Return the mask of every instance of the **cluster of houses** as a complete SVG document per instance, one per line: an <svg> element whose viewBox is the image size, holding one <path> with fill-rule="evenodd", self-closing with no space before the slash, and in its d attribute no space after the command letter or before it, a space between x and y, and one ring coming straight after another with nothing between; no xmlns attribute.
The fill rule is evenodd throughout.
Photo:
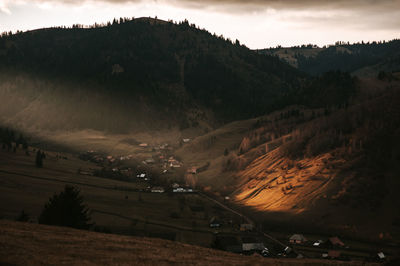
<svg viewBox="0 0 400 266"><path fill-rule="evenodd" d="M94 151L95 150L90 150L80 154L79 157L81 160L90 161L94 163L102 164L107 163L111 165L112 164L116 162L121 161L131 160L133 157L133 155L130 155L115 157L111 155L106 155L100 152Z"/></svg>
<svg viewBox="0 0 400 266"><path fill-rule="evenodd" d="M314 241L312 244L312 246L317 247L339 247L344 248L345 246L345 244L336 236L332 237L329 238L329 239L325 241L321 240ZM294 235L290 236L289 241L292 244L301 244L305 245L305 244L309 243L309 242L305 236L301 234L292 234Z"/></svg>
<svg viewBox="0 0 400 266"><path fill-rule="evenodd" d="M151 158L148 158L142 161L143 164L148 165L154 165L156 162L155 158L157 159L157 161L161 162L161 166L164 170L168 168L181 168L183 165L183 163L179 161L172 156L170 156L167 160L166 156L162 155L159 154L158 157Z"/></svg>
<svg viewBox="0 0 400 266"><path fill-rule="evenodd" d="M191 193L196 192L191 188L185 187L187 188L182 187L177 183L175 183L171 186L173 194L174 193ZM159 186L155 186L150 189L150 192L155 193L162 193L166 192L166 189L163 187ZM141 174L145 176L143 177L146 178L145 175L146 174Z"/></svg>
<svg viewBox="0 0 400 266"><path fill-rule="evenodd" d="M179 168L183 166L183 163L180 162L172 156L170 156L167 161L169 167L172 168Z"/></svg>
<svg viewBox="0 0 400 266"><path fill-rule="evenodd" d="M140 143L139 146L140 148L152 150L153 151L172 150L172 147L167 143L161 144L153 147L151 146L147 143Z"/></svg>
<svg viewBox="0 0 400 266"><path fill-rule="evenodd" d="M339 237L335 236L328 238L326 241L320 240L309 242L305 236L301 234L294 234L289 238L289 242L292 244L296 244L305 245L310 244L314 247L319 248L323 248L328 249L328 251L321 254L322 258L331 259L342 259L345 257L342 253L341 248L349 248L349 247L345 245ZM375 255L376 259L381 260L385 260L386 256L383 252L380 252Z"/></svg>
<svg viewBox="0 0 400 266"><path fill-rule="evenodd" d="M336 236L332 237L325 241L321 240L310 242L308 240L304 235L300 234L292 234L294 235L290 236L289 241L292 244L298 244L303 245L312 244L313 247L316 247L332 249L327 252L322 254L322 258L337 259L341 258L341 252L334 248L344 248L345 244Z"/></svg>

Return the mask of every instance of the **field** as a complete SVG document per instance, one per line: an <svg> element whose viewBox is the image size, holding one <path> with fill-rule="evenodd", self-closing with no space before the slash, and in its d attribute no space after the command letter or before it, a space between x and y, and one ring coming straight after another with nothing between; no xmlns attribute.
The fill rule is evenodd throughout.
<svg viewBox="0 0 400 266"><path fill-rule="evenodd" d="M31 147L31 155L27 156L22 149L18 149L14 152L0 151L0 216L7 219L15 219L19 214L23 210L29 214L32 221L36 222L39 215L45 203L52 195L61 191L66 184L77 186L81 191L85 201L92 212L92 219L100 230L110 231L114 233L158 237L204 246L211 246L213 241L213 231L209 226L209 219L215 215L224 219L239 222L239 217L235 217L227 211L222 209L211 202L195 194L157 193L150 193L145 190L150 184L141 180L134 180L127 182L87 175L78 174L78 169L85 170L99 168L95 164L78 159L76 155L65 153L46 152L46 157L43 168L37 168L34 164L35 157ZM229 232L237 230L233 225L222 229ZM64 159L56 159L58 154ZM195 206L203 206L197 211Z"/></svg>
<svg viewBox="0 0 400 266"><path fill-rule="evenodd" d="M166 240L137 237L122 236L83 231L60 227L56 227L0 220L0 264L5 265L55 265L59 264L72 265L172 265L283 265L376 265L371 263L328 261L330 260L292 259L271 259L258 256L243 256L221 251L183 244Z"/></svg>

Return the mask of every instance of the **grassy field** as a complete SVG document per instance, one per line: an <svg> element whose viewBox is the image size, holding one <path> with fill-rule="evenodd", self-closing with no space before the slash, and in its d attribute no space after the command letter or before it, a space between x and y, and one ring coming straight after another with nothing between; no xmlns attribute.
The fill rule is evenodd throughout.
<svg viewBox="0 0 400 266"><path fill-rule="evenodd" d="M85 201L92 212L92 218L98 227L109 230L113 233L160 237L203 246L212 246L214 229L209 228L209 219L216 215L222 219L234 221L236 225L240 222L239 217L235 217L227 211L195 194L152 193L144 192L149 184L143 181L137 180L126 182L105 178L78 174L77 170L95 169L99 167L92 163L80 160L74 155L65 153L60 155L68 159L56 159L56 152L46 152L46 157L43 168L37 168L34 164L35 155L27 156L23 151L17 149L16 153L0 150L0 216L9 219L15 219L22 210L29 214L32 221L36 221L44 205L53 194L61 191L66 184L77 186L81 191ZM225 226L222 231L237 231L237 226ZM201 210L195 210L195 206L202 206Z"/></svg>
<svg viewBox="0 0 400 266"><path fill-rule="evenodd" d="M359 265L375 265L370 263L304 259L277 259L263 258L259 255L253 256L246 256L174 242L166 240L147 238L123 236L83 231L66 228L0 220L0 265L7 265L121 265L250 265Z"/></svg>

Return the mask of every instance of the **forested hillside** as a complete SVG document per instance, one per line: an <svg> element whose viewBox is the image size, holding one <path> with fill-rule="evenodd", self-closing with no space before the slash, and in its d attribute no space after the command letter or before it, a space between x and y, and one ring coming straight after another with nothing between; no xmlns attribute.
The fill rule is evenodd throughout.
<svg viewBox="0 0 400 266"><path fill-rule="evenodd" d="M106 26L98 26L87 29L76 26L70 29L60 28L44 29L11 35L5 34L0 39L0 94L9 100L10 105L2 106L1 115L7 119L18 112L19 120L28 115L41 117L40 123L47 127L52 125L58 129L57 120L51 116L57 113L66 117L66 125L73 127L88 127L113 130L130 130L140 125L140 121L161 120L170 125L178 124L183 128L198 125L199 121L212 121L223 122L260 115L272 109L274 101L284 93L299 86L305 76L295 69L276 58L258 54L239 44L197 28L186 21L176 24L155 19L143 19L122 19ZM27 115L23 110L29 110Z"/></svg>
<svg viewBox="0 0 400 266"><path fill-rule="evenodd" d="M258 51L262 54L276 55L305 72L316 75L329 71L335 71L337 70L349 72L365 76L370 74L377 75L380 71L391 72L396 72L400 71L400 40L397 39L387 42L358 43L354 44L339 42L336 45L322 48L311 45L287 48L275 48L262 50Z"/></svg>

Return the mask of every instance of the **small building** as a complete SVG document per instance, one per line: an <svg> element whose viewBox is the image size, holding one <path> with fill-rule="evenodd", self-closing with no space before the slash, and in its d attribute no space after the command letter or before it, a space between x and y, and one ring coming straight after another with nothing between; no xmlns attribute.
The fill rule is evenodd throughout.
<svg viewBox="0 0 400 266"><path fill-rule="evenodd" d="M254 237L242 237L242 250L245 251L261 251L265 249L264 243L259 239L257 239Z"/></svg>
<svg viewBox="0 0 400 266"><path fill-rule="evenodd" d="M186 143L190 142L191 139L187 138L185 138L184 137L183 142Z"/></svg>
<svg viewBox="0 0 400 266"><path fill-rule="evenodd" d="M241 224L240 227L240 231L252 231L254 229L254 225L252 224Z"/></svg>
<svg viewBox="0 0 400 266"><path fill-rule="evenodd" d="M174 160L172 161L171 161L169 166L172 168L180 168L181 166L180 162L179 162L175 160Z"/></svg>
<svg viewBox="0 0 400 266"><path fill-rule="evenodd" d="M214 218L213 216L210 220L209 226L212 228L218 228L222 226L222 222L220 222L218 218L214 216Z"/></svg>
<svg viewBox="0 0 400 266"><path fill-rule="evenodd" d="M289 242L295 244L301 244L307 241L307 239L301 234L296 234L292 235L289 239Z"/></svg>
<svg viewBox="0 0 400 266"><path fill-rule="evenodd" d="M156 161L152 158L149 158L144 161L146 164L154 164L155 162Z"/></svg>
<svg viewBox="0 0 400 266"><path fill-rule="evenodd" d="M137 178L145 178L146 176L146 174L144 173L140 173L142 174L137 174Z"/></svg>
<svg viewBox="0 0 400 266"><path fill-rule="evenodd" d="M378 254L377 252L377 258L380 260L385 260L386 258L385 254L383 252L379 252Z"/></svg>
<svg viewBox="0 0 400 266"><path fill-rule="evenodd" d="M313 245L315 247L320 247L323 243L323 241L322 240L318 240L314 242Z"/></svg>
<svg viewBox="0 0 400 266"><path fill-rule="evenodd" d="M147 143L142 143L138 145L140 146L139 147L145 148L149 146L148 145Z"/></svg>
<svg viewBox="0 0 400 266"><path fill-rule="evenodd" d="M165 191L163 187L153 187L152 189L151 187L151 192L154 193L164 193Z"/></svg>
<svg viewBox="0 0 400 266"><path fill-rule="evenodd" d="M335 236L336 237L333 237L329 238L329 243L333 246L335 246L344 247L345 245L339 238Z"/></svg>

